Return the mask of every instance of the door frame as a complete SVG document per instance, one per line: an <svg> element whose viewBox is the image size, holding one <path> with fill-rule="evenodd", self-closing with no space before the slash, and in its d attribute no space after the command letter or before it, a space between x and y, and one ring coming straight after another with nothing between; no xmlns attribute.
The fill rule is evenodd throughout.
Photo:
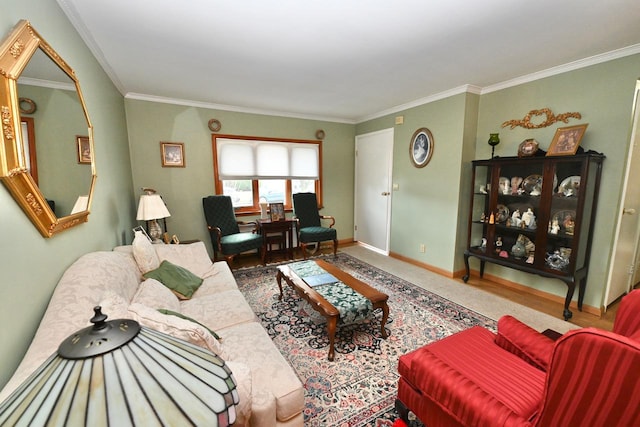
<svg viewBox="0 0 640 427"><path fill-rule="evenodd" d="M378 248L362 242L358 242L358 230L354 227L354 241L369 249L384 255L389 255L390 247L391 211L392 205L392 197L393 193L391 189L393 176L393 166L394 136L395 128L387 128L381 130L370 132L355 136L355 157L354 196L354 223L357 228L358 213L363 207L358 207L358 193L361 183L358 182L358 153L359 143L362 138L386 133L390 134L388 149L387 189L383 190L388 193L386 210L385 239L385 248Z"/></svg>
<svg viewBox="0 0 640 427"><path fill-rule="evenodd" d="M612 247L611 256L605 291L603 296L602 305L605 312L610 304L616 300L619 296L610 297L613 277L615 267L617 267L615 259L617 252L620 239L620 231L622 226L623 216L627 213L625 207L628 203L627 199L627 195L631 170L634 160L634 145L636 140L640 140L640 78L636 83L631 119L631 127L629 135L629 143L627 152L625 172L622 194L619 205L616 225L615 236ZM633 288L638 271L638 263L640 255L640 212L634 212L632 216L637 217L633 253L631 266L624 266L629 268L628 272L629 280L625 293L627 293ZM640 159L636 158L635 161L640 163ZM640 157L640 151L635 155Z"/></svg>

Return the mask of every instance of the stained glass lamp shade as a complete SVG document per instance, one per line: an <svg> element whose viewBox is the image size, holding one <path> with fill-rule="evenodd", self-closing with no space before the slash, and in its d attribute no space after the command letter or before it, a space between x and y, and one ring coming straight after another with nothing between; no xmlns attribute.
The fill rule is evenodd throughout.
<svg viewBox="0 0 640 427"><path fill-rule="evenodd" d="M107 321L100 308L96 307L91 326L68 337L51 357L0 405L0 425L29 426L228 426L236 420L235 406L238 402L238 394L234 378L223 360L207 350L140 325L131 319Z"/></svg>

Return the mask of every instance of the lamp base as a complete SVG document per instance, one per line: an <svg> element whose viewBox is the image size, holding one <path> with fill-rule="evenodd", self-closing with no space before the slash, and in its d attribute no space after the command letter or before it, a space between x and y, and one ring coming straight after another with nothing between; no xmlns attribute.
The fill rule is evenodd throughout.
<svg viewBox="0 0 640 427"><path fill-rule="evenodd" d="M152 240L155 241L161 241L163 233L162 234L162 229L160 225L157 220L153 219L155 220L148 221L147 225L148 227L148 233Z"/></svg>

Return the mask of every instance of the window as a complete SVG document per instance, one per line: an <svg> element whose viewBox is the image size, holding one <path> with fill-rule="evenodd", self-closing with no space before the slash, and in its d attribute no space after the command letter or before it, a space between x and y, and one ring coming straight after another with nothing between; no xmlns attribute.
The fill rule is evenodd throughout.
<svg viewBox="0 0 640 427"><path fill-rule="evenodd" d="M266 138L226 135L213 135L214 171L216 194L230 195L234 207L239 214L259 214L259 202L283 202L286 209L291 209L291 195L300 192L315 192L320 206L322 202L321 184L322 148L321 141Z"/></svg>

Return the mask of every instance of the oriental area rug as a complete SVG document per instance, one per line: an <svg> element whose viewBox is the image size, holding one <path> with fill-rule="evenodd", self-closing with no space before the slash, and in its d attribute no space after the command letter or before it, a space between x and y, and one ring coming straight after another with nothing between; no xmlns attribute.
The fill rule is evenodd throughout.
<svg viewBox="0 0 640 427"><path fill-rule="evenodd" d="M495 330L495 321L344 253L338 253L337 257L330 255L320 257L389 296L389 318L386 324L388 339L383 339L380 332L381 310L376 310L370 319L351 325L338 325L335 346L335 361L327 361L329 345L325 319L308 306L283 280L284 298L279 300L279 290L276 279L276 264L235 270L234 275L241 291L280 351L296 372L305 388L304 426L391 426L397 417L394 407L398 381L397 364L400 356L424 345L475 325Z"/></svg>

